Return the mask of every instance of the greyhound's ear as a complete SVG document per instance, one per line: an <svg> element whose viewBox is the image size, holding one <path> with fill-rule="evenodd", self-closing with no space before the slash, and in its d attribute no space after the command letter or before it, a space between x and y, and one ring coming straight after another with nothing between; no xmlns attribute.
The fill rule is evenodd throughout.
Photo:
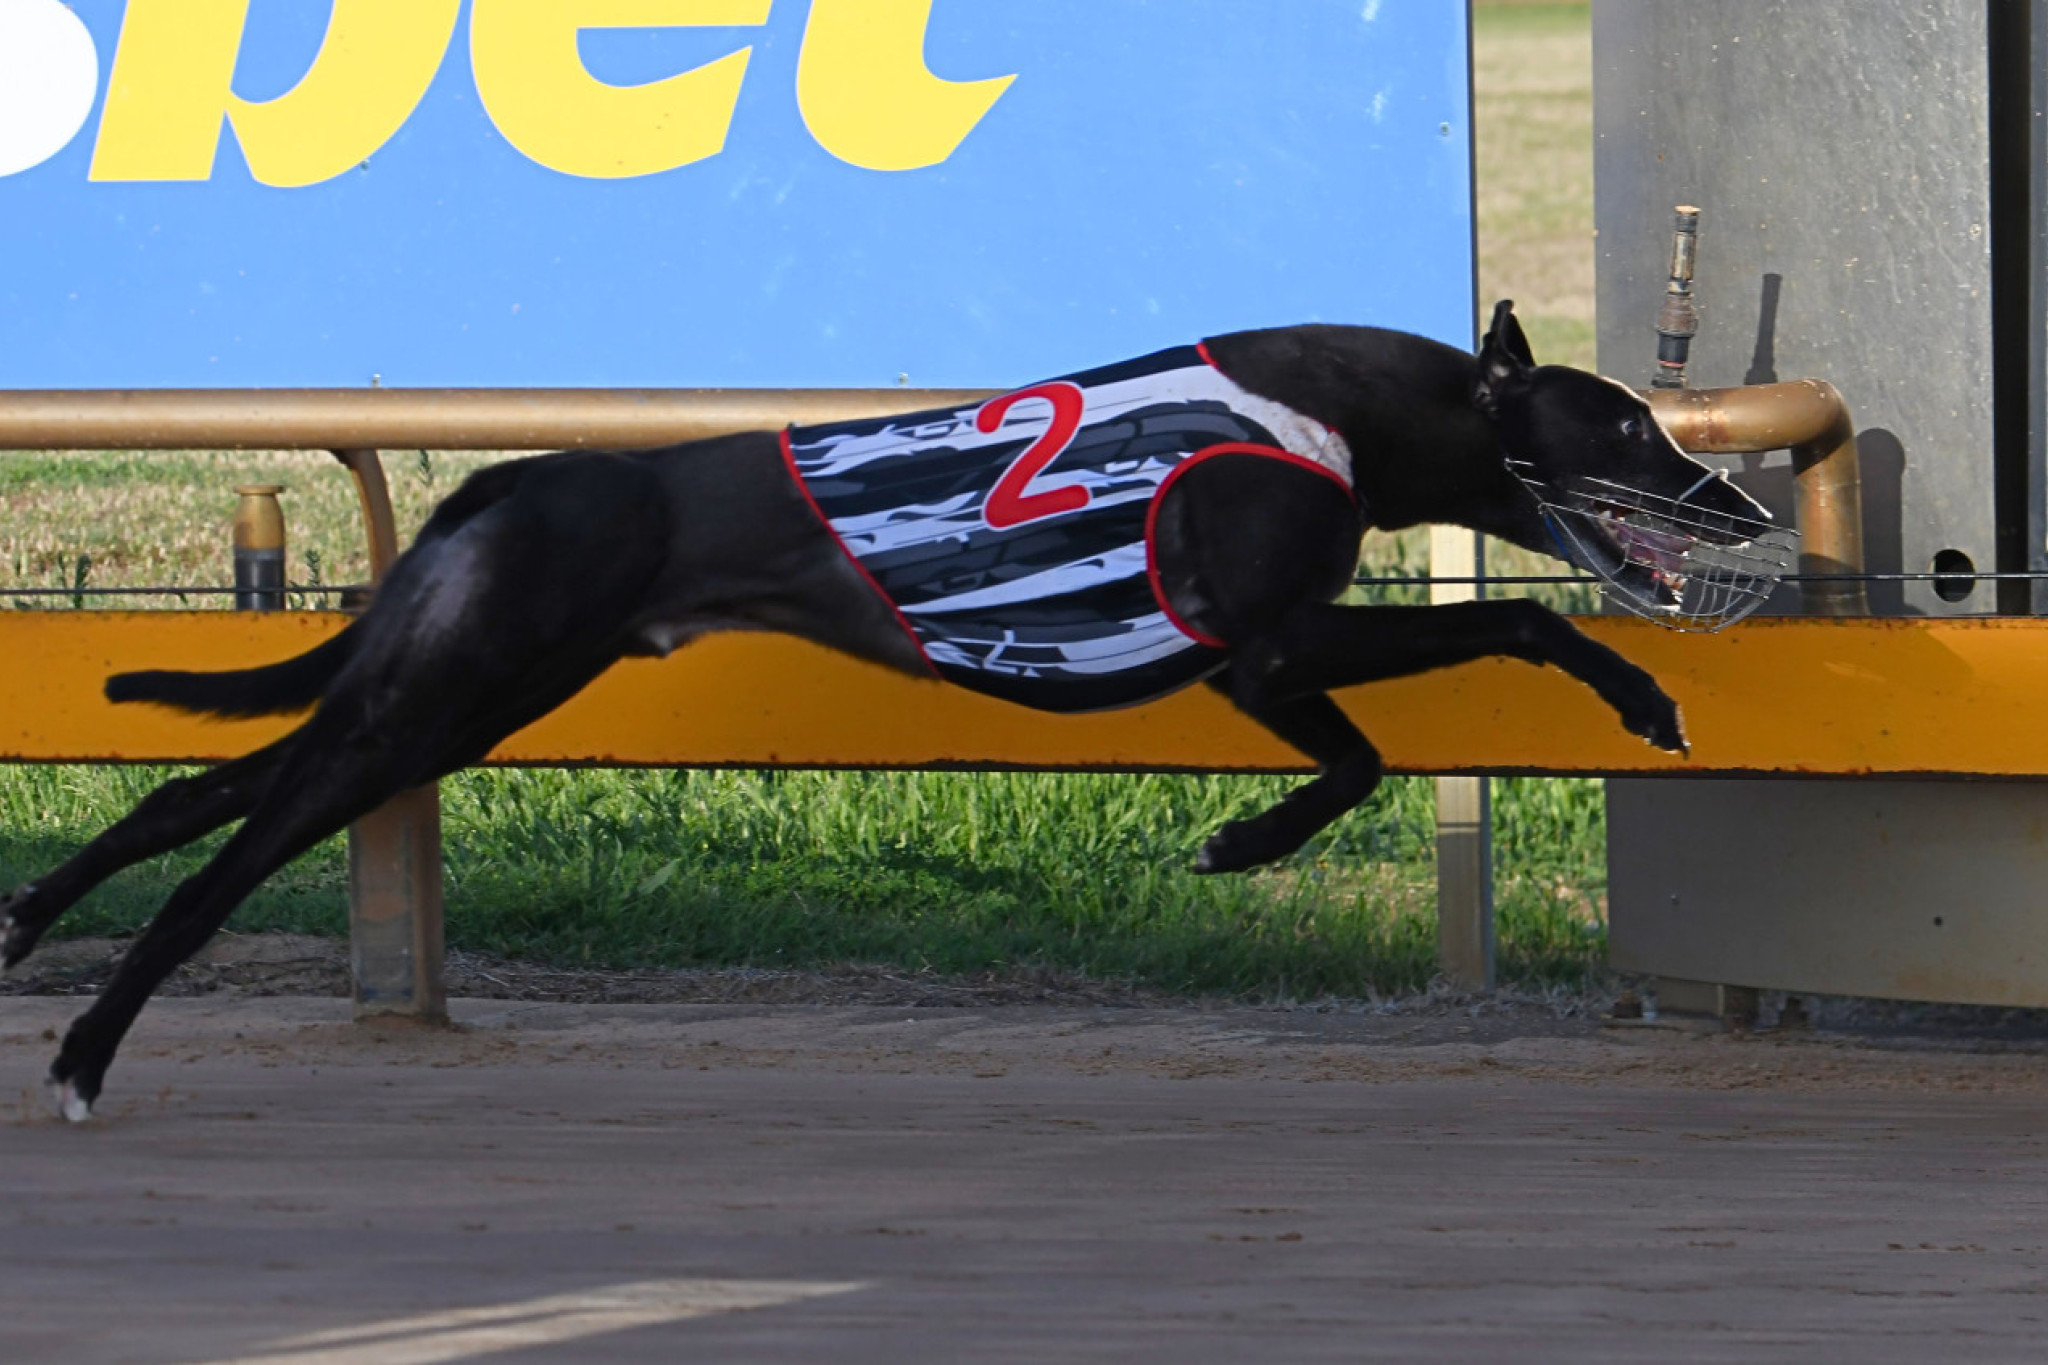
<svg viewBox="0 0 2048 1365"><path fill-rule="evenodd" d="M1497 415L1501 398L1506 390L1524 380L1535 364L1527 339L1513 313L1513 300L1501 300L1495 308L1491 325L1484 338L1478 355L1479 369L1473 393L1474 405L1489 416Z"/></svg>
<svg viewBox="0 0 2048 1365"><path fill-rule="evenodd" d="M1525 366L1534 367L1536 363L1531 347L1515 314L1513 299L1504 299L1497 302L1486 338L1488 342L1496 341Z"/></svg>

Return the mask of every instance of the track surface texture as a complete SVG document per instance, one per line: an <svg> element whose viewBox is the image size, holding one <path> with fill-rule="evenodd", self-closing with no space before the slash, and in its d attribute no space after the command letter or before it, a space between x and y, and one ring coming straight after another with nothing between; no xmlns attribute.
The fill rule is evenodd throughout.
<svg viewBox="0 0 2048 1365"><path fill-rule="evenodd" d="M2006 1034L1727 1034L1612 1027L1533 1006L1330 1009L562 1004L459 999L453 1029L351 1024L345 1000L220 996L156 1001L112 1074L99 1119L75 1128L49 1118L34 1084L77 1000L22 995L0 1003L0 1360L83 1362L781 1361L1068 1360L1711 1361L1785 1357L1919 1363L1965 1350L1976 1360L2038 1360L2048 1343L2048 1053L2038 1038Z"/></svg>

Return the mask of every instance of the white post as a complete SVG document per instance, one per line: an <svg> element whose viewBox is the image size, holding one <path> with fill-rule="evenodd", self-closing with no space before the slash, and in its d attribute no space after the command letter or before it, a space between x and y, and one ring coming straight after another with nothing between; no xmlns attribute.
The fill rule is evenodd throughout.
<svg viewBox="0 0 2048 1365"><path fill-rule="evenodd" d="M1489 782L1485 777L1448 776L1436 778L1436 833L1438 872L1439 967L1453 985L1470 990L1492 989L1495 976ZM1437 578L1475 578L1483 572L1483 543L1479 534L1457 527L1433 526L1430 535L1430 573ZM1476 600L1481 595L1477 583L1438 583L1431 586L1432 604Z"/></svg>

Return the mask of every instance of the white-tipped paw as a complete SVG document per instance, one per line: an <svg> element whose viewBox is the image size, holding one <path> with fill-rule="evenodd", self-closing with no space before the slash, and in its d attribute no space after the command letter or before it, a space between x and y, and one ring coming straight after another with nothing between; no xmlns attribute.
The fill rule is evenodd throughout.
<svg viewBox="0 0 2048 1365"><path fill-rule="evenodd" d="M92 1118L92 1103L78 1093L73 1083L50 1080L45 1083L46 1093L55 1112L71 1123L84 1123Z"/></svg>

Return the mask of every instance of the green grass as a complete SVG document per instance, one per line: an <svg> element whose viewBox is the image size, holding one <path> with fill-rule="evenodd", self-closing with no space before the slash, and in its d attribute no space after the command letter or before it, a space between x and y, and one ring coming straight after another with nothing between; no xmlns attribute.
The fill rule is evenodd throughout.
<svg viewBox="0 0 2048 1365"><path fill-rule="evenodd" d="M1285 866L1250 878L1200 878L1187 871L1201 838L1223 821L1258 810L1287 786L1287 779L1169 775L474 771L446 783L448 925L454 945L567 966L800 966L862 961L957 972L1035 963L1181 990L1258 997L1356 996L1421 987L1434 969L1433 788L1425 779L1392 779L1375 800ZM1600 828L1597 783L1510 781L1496 795L1503 974L1530 985L1575 982L1598 970L1603 945ZM0 879L11 885L41 872L167 773L147 768L51 767L0 769ZM336 839L279 874L237 913L237 929L343 933L345 864ZM218 841L132 868L69 915L59 935L129 933Z"/></svg>

